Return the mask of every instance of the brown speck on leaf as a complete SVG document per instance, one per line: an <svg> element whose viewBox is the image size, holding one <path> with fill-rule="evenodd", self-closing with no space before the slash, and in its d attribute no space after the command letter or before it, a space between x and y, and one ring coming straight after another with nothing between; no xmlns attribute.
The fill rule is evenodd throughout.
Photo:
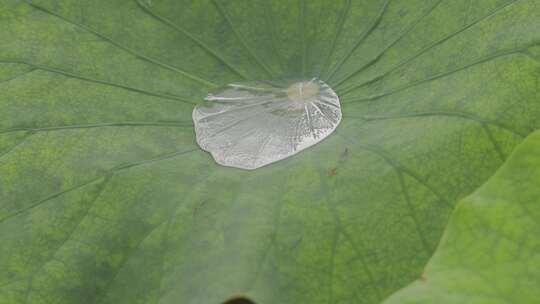
<svg viewBox="0 0 540 304"><path fill-rule="evenodd" d="M427 276L425 274L421 274L421 275L418 280L424 282L428 281L427 280Z"/></svg>
<svg viewBox="0 0 540 304"><path fill-rule="evenodd" d="M333 168L329 170L328 175L329 176L331 177L337 175L337 168Z"/></svg>

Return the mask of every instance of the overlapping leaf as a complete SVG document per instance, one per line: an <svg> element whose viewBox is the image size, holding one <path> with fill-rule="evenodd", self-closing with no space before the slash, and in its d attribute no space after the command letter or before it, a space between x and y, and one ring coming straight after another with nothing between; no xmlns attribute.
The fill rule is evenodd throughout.
<svg viewBox="0 0 540 304"><path fill-rule="evenodd" d="M426 268L425 274L415 283L392 296L386 303L535 303L540 296L540 274L537 270L540 266L539 239L537 235L540 230L540 164L540 132L536 132L520 145L503 166L488 182L465 199L457 206L438 249Z"/></svg>

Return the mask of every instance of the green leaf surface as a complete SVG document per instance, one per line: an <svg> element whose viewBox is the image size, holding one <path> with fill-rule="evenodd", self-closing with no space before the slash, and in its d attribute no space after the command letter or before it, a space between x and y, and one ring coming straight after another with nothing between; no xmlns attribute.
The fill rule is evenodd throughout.
<svg viewBox="0 0 540 304"><path fill-rule="evenodd" d="M440 245L428 264L422 277L410 286L392 296L384 304L399 303L467 303L474 304L487 303L491 304L506 303L536 303L540 297L540 240L538 236L540 232L540 130L531 135L520 145L499 171L477 190L458 204L451 218Z"/></svg>
<svg viewBox="0 0 540 304"><path fill-rule="evenodd" d="M379 0L230 0L92 0L0 0L0 303L168 303L213 304L241 293L259 303L378 303L417 278L435 250L455 203L470 193L492 175L519 142L540 125L540 3L536 0ZM319 144L291 158L251 172L220 166L196 146L190 112L212 89L236 81L320 77L341 97L343 120L334 134ZM477 256L491 254L478 247Z"/></svg>

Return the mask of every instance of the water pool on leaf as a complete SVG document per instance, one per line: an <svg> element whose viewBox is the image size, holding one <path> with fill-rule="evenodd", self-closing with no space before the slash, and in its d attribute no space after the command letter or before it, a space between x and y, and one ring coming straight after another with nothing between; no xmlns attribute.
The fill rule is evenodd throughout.
<svg viewBox="0 0 540 304"><path fill-rule="evenodd" d="M255 169L286 158L320 142L334 131L341 121L342 116L339 98L329 85L318 79L289 82L283 86L263 81L230 84L207 95L205 104L196 106L192 115L194 122L197 142L202 149L211 153L218 164L244 169Z"/></svg>

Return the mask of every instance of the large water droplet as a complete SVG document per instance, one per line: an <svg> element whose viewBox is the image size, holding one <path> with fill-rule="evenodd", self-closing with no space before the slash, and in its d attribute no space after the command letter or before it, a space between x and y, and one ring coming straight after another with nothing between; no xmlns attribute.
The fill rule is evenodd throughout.
<svg viewBox="0 0 540 304"><path fill-rule="evenodd" d="M196 106L192 115L195 127L197 142L201 148L211 153L218 164L245 169L255 169L269 164L293 155L319 142L332 133L340 122L342 117L339 99L335 92L323 81L316 79L306 81L293 82L281 87L265 82L253 82L232 84L207 95L205 104Z"/></svg>

